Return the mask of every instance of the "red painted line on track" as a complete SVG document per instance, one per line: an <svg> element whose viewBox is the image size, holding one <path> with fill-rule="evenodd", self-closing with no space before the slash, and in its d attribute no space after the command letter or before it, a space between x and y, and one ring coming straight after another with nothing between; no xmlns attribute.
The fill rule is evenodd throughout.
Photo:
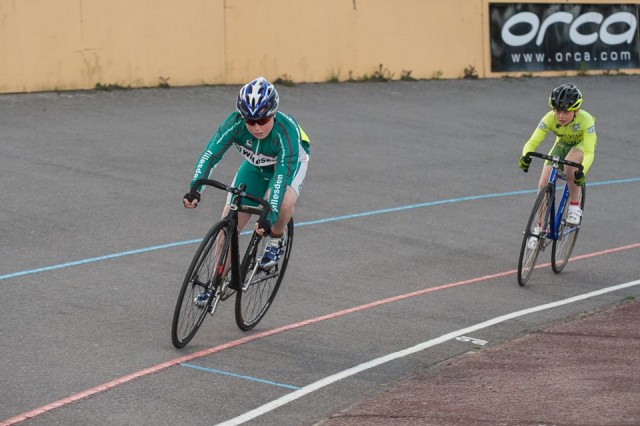
<svg viewBox="0 0 640 426"><path fill-rule="evenodd" d="M125 376L59 400L0 422L0 426L9 426L81 400L145 376L151 375L170 367L241 345L260 339L327 320L379 306L438 291L503 277L517 273L517 269L488 275L425 289L377 301L296 323L269 330L250 336L177 358ZM640 248L640 243L628 245L573 257L569 261L576 261L636 248ZM549 263L536 265L536 269L548 266Z"/></svg>

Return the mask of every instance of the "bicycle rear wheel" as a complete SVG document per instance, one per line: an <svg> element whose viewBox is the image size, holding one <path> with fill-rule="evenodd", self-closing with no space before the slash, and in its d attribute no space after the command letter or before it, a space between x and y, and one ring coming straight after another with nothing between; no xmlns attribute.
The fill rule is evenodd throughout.
<svg viewBox="0 0 640 426"><path fill-rule="evenodd" d="M187 345L195 335L204 320L207 313L214 310L220 297L219 285L222 281L222 274L229 250L230 236L229 222L224 220L219 222L211 228L201 243L189 267L183 282L174 311L171 334L172 342L176 348L181 348ZM210 289L210 295L203 306L196 305L194 299L203 292Z"/></svg>
<svg viewBox="0 0 640 426"><path fill-rule="evenodd" d="M247 331L255 327L265 315L273 302L283 279L288 263L292 248L294 229L293 217L287 225L285 244L285 251L276 265L266 271L257 266L266 244L266 239L262 238L254 232L250 241L241 265L241 274L243 285L242 291L237 291L235 310L235 317L237 325L242 331Z"/></svg>
<svg viewBox="0 0 640 426"><path fill-rule="evenodd" d="M551 262L552 270L556 273L560 273L564 268L568 262L575 244L578 234L581 225L573 226L566 224L566 219L568 212L568 206L565 205L561 222L559 226L558 239L553 241ZM585 187L583 184L581 187L580 207L584 212L585 198Z"/></svg>
<svg viewBox="0 0 640 426"><path fill-rule="evenodd" d="M550 186L545 186L538 194L527 224L522 242L518 266L518 284L523 287L532 275L539 254L544 245L547 233L549 229L549 212L551 196L551 190Z"/></svg>

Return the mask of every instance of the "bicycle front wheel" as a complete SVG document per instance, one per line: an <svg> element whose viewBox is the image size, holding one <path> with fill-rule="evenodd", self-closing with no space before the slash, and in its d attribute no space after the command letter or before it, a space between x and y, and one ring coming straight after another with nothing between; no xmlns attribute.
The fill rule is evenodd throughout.
<svg viewBox="0 0 640 426"><path fill-rule="evenodd" d="M566 219L568 212L568 206L565 205L561 222L559 226L558 239L553 241L551 262L552 270L556 273L560 273L564 268L568 262L575 244L581 224L574 226L566 224ZM584 212L585 198L585 187L584 185L581 186L580 207Z"/></svg>
<svg viewBox="0 0 640 426"><path fill-rule="evenodd" d="M171 334L173 345L177 348L181 348L187 345L195 335L204 320L207 313L215 307L220 297L219 285L222 281L222 275L229 250L230 237L230 230L228 221L220 221L211 228L201 243L191 263L184 279L174 311Z"/></svg>
<svg viewBox="0 0 640 426"><path fill-rule="evenodd" d="M255 327L265 315L273 302L283 279L292 249L294 230L294 223L292 217L287 226L284 249L284 253L277 264L267 270L262 270L258 264L266 243L266 239L262 238L254 232L250 241L241 265L241 275L243 283L243 290L237 292L235 310L235 317L237 325L242 331L247 331Z"/></svg>
<svg viewBox="0 0 640 426"><path fill-rule="evenodd" d="M539 192L535 202L527 224L522 242L518 266L518 285L523 286L527 283L533 272L539 254L544 245L549 226L549 214L551 195L551 188L547 186Z"/></svg>

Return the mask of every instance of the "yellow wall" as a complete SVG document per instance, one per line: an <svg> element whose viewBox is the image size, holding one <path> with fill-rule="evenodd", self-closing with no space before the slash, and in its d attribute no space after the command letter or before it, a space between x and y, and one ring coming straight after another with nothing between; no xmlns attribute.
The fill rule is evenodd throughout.
<svg viewBox="0 0 640 426"><path fill-rule="evenodd" d="M0 0L0 92L21 92L94 88L96 84L138 87L154 87L165 82L172 86L211 84L241 84L261 74L270 79L285 78L298 82L323 82L333 79L363 78L379 71L396 79L409 72L413 78L461 78L468 66L473 66L480 77L498 77L490 72L490 53L488 49L488 0ZM616 3L608 0L578 2L581 3Z"/></svg>
<svg viewBox="0 0 640 426"><path fill-rule="evenodd" d="M157 86L161 78L169 78L168 84L185 85L224 81L224 15L221 1L191 0L0 0L0 92L92 88L98 83L128 86Z"/></svg>

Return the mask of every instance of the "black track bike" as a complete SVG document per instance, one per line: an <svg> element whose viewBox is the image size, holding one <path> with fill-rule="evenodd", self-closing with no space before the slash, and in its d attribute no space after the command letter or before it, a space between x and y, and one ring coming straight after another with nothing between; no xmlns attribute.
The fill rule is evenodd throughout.
<svg viewBox="0 0 640 426"><path fill-rule="evenodd" d="M250 330L258 324L265 315L273 302L284 276L292 248L294 225L292 218L287 225L284 251L277 264L264 270L259 264L267 240L254 231L245 247L242 248L244 255L240 258L241 248L238 226L238 213L242 212L265 217L271 211L267 201L246 193L244 183L235 188L211 179L200 179L194 183L194 187L202 185L213 186L234 195L228 215L212 226L200 244L188 269L180 290L173 317L171 333L172 343L177 349L186 346L196 334L206 317L214 314L220 302L225 301L235 294L235 318L237 326L244 331ZM242 204L245 199L258 204L258 207Z"/></svg>

